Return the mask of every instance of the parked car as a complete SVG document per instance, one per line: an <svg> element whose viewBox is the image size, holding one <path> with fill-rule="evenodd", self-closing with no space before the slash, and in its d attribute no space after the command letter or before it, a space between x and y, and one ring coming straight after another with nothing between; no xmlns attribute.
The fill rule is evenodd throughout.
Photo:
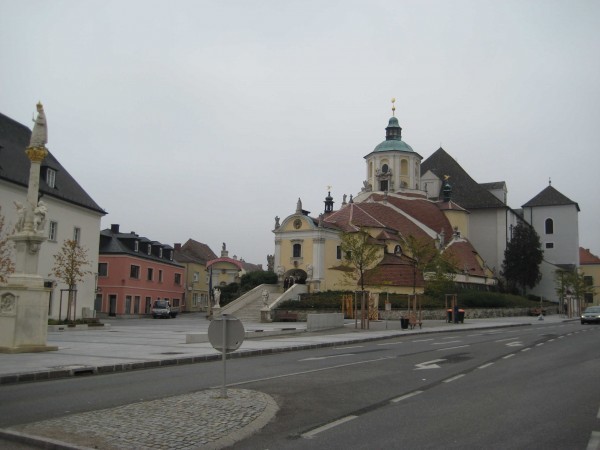
<svg viewBox="0 0 600 450"><path fill-rule="evenodd" d="M155 319L159 317L166 318L175 318L179 312L179 307L173 307L168 300L156 300L151 311L153 318Z"/></svg>
<svg viewBox="0 0 600 450"><path fill-rule="evenodd" d="M581 324L592 323L600 323L600 306L593 306L586 308L582 315L581 316Z"/></svg>

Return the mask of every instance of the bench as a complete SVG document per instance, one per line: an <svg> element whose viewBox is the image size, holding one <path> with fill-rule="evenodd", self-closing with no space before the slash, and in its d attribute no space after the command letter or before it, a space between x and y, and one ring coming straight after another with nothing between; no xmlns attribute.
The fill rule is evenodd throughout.
<svg viewBox="0 0 600 450"><path fill-rule="evenodd" d="M539 316L540 314L545 315L546 315L546 309L537 307L538 308L530 308L528 314L531 316Z"/></svg>
<svg viewBox="0 0 600 450"><path fill-rule="evenodd" d="M287 322L285 321L296 322L298 321L298 314L296 313L285 311L277 311L276 316L276 321Z"/></svg>

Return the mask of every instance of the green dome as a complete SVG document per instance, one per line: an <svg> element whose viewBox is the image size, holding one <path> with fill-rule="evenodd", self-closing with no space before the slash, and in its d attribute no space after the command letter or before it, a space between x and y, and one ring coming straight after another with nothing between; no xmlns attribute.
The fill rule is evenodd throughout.
<svg viewBox="0 0 600 450"><path fill-rule="evenodd" d="M412 148L407 144L401 140L401 128L399 124L398 119L394 116L389 119L388 125L386 129L386 140L381 143L375 147L374 152L397 151L410 152L414 152Z"/></svg>
<svg viewBox="0 0 600 450"><path fill-rule="evenodd" d="M414 152L410 145L406 144L403 140L386 140L381 143L375 147L374 152L397 151Z"/></svg>

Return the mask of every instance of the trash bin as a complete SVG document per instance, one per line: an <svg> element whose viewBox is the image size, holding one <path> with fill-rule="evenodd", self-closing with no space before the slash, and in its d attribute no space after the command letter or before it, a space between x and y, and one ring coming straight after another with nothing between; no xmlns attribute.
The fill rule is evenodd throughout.
<svg viewBox="0 0 600 450"><path fill-rule="evenodd" d="M453 314L453 309L447 309L447 322L450 323L464 323L464 320L465 310L456 308L454 318L453 317L452 312Z"/></svg>
<svg viewBox="0 0 600 450"><path fill-rule="evenodd" d="M454 306L453 309L453 322L455 323L459 323L459 310L458 306Z"/></svg>
<svg viewBox="0 0 600 450"><path fill-rule="evenodd" d="M401 317L400 319L401 325L401 329L408 329L409 325L409 319L407 318Z"/></svg>

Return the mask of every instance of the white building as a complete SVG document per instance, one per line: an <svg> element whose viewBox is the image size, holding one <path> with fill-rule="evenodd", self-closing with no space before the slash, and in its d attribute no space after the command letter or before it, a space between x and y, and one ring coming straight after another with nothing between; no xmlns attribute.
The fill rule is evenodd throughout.
<svg viewBox="0 0 600 450"><path fill-rule="evenodd" d="M54 265L54 255L59 252L65 240L76 239L86 251L90 265L87 269L92 273L86 276L84 281L77 286L76 313L79 319L85 309L93 312L96 287L96 273L98 265L98 254L101 217L106 214L57 160L50 151L41 165L39 196L45 203L48 209L46 225L47 239L42 245L40 252L39 266L39 275L47 279L48 283L55 282L49 300L49 318L65 317L67 292L63 293L61 303L61 290L67 289L66 285L57 282L50 274ZM0 113L0 212L5 218L4 235L11 234L18 219L14 202L26 203L30 164L25 152L30 140L31 130L25 126Z"/></svg>

